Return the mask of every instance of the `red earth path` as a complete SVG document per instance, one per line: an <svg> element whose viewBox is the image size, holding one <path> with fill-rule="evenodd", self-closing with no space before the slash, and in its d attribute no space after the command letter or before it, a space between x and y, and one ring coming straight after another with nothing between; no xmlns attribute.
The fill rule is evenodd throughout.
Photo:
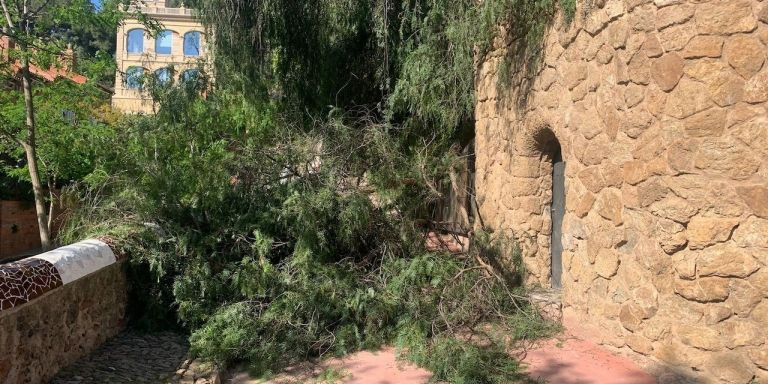
<svg viewBox="0 0 768 384"><path fill-rule="evenodd" d="M527 350L523 360L530 377L551 384L656 384L654 377L644 371L630 359L615 354L603 347L575 335L570 329L555 338L539 342L532 348ZM341 359L332 359L316 365L308 364L289 369L279 375L268 380L253 379L245 372L235 372L222 381L227 384L254 384L323 383L334 382L330 378L340 378L336 383L353 384L406 384L427 383L431 376L429 372L418 367L398 361L394 349L388 348L373 353L366 351L353 354Z"/></svg>

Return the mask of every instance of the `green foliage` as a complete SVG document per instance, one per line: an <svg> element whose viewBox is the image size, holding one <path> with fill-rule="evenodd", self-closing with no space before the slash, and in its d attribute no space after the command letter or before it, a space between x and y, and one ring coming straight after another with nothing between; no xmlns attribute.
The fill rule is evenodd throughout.
<svg viewBox="0 0 768 384"><path fill-rule="evenodd" d="M505 352L515 340L542 336L551 330L526 303L520 284L522 261L515 243L501 234L477 233L469 252L459 255L425 252L421 223L430 219L430 204L438 199L451 171L459 168L461 148L470 142L476 50L484 51L505 21L525 21L542 31L554 3L546 0L444 1L360 1L216 0L201 4L204 18L216 35L216 88L200 97L206 82L160 87L148 80L149 91L160 101L156 116L128 116L116 125L112 152L104 155L81 192L88 201L70 223L67 240L95 233L110 234L153 274L158 307L173 306L181 322L190 329L193 352L218 362L247 361L258 372L267 373L303 359L342 354L395 342L406 357L434 371L438 380L463 383L503 383L520 380L518 364ZM519 29L519 37L534 39L536 32Z"/></svg>
<svg viewBox="0 0 768 384"><path fill-rule="evenodd" d="M35 89L35 96L42 100L36 107L37 133L38 144L37 149L40 172L56 184L64 184L79 180L91 173L96 167L105 145L112 145L114 133L112 127L104 122L109 119L109 113L105 108L109 96L92 84L82 86L65 79L61 79L49 84L39 84ZM23 139L24 135L25 108L22 90L6 90L0 97L0 114L5 129L17 133L19 139ZM7 137L0 137L0 147L7 158L5 165L1 171L10 177L23 181L29 181L23 149Z"/></svg>

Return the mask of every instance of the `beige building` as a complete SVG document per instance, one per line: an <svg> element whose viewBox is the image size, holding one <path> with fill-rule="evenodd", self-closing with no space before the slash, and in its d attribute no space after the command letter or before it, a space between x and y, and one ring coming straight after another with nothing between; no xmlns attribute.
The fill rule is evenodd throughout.
<svg viewBox="0 0 768 384"><path fill-rule="evenodd" d="M170 84L197 79L203 74L207 55L206 36L205 30L194 14L194 10L187 8L166 6L166 0L149 0L138 10L162 24L162 30L153 37L139 20L128 19L118 28L116 53L117 71L114 94L112 100L113 107L127 113L154 113L156 105L146 87L151 83L165 83Z"/></svg>

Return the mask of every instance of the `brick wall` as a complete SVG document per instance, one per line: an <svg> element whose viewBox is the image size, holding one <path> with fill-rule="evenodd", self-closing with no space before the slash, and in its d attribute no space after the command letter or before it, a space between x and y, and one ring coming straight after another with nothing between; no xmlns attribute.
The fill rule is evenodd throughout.
<svg viewBox="0 0 768 384"><path fill-rule="evenodd" d="M35 210L33 202L15 201L0 201L0 261L40 248L40 241Z"/></svg>

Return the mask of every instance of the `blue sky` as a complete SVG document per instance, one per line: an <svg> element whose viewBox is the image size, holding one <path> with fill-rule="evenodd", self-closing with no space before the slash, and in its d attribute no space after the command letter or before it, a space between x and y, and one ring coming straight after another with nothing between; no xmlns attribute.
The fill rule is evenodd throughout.
<svg viewBox="0 0 768 384"><path fill-rule="evenodd" d="M101 0L91 0L91 2L97 10L98 9L99 9L101 5Z"/></svg>

